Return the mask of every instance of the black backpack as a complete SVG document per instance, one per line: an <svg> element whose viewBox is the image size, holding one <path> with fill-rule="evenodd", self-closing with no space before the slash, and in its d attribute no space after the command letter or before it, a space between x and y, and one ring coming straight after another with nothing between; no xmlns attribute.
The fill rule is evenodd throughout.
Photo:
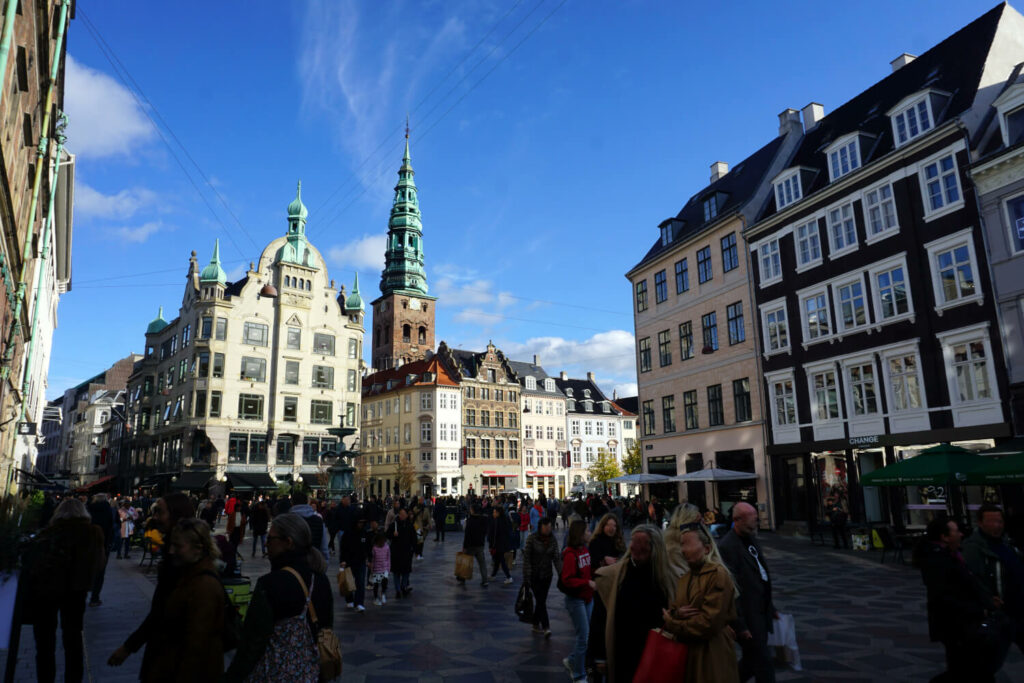
<svg viewBox="0 0 1024 683"><path fill-rule="evenodd" d="M302 518L307 522L311 532L311 544L313 548L320 550L324 532L324 522L319 516L315 514L311 516Z"/></svg>

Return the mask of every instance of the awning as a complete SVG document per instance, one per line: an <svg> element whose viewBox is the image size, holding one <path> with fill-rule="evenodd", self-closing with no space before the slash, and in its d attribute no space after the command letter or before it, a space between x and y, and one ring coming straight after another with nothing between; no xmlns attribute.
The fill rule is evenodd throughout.
<svg viewBox="0 0 1024 683"><path fill-rule="evenodd" d="M116 477L113 475L107 475L76 489L79 491L89 491L101 487L108 482L112 481Z"/></svg>
<svg viewBox="0 0 1024 683"><path fill-rule="evenodd" d="M229 483L237 491L248 491L276 489L277 485L266 472L253 472L249 473L229 472L227 475Z"/></svg>
<svg viewBox="0 0 1024 683"><path fill-rule="evenodd" d="M178 490L199 490L205 488L215 474L212 470L203 470L199 471L193 470L186 470L179 475L176 481L173 482L171 488Z"/></svg>
<svg viewBox="0 0 1024 683"><path fill-rule="evenodd" d="M304 484L311 489L326 489L326 486L320 482L319 475L315 473L303 473L300 475Z"/></svg>

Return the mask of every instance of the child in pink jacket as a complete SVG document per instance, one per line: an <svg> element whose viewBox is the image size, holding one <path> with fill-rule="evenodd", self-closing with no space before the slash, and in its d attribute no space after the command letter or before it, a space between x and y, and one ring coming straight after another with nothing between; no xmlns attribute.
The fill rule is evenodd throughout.
<svg viewBox="0 0 1024 683"><path fill-rule="evenodd" d="M374 539L374 544L371 550L370 582L373 586L374 604L380 606L386 603L386 594L390 569L390 547L387 542L386 536L382 533L378 533Z"/></svg>

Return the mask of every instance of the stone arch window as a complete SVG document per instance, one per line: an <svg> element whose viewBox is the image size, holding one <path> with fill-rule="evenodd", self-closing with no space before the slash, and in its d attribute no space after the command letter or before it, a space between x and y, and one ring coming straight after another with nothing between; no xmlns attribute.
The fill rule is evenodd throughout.
<svg viewBox="0 0 1024 683"><path fill-rule="evenodd" d="M307 291L311 291L311 286L312 284L311 280L306 280L305 284L305 288Z"/></svg>
<svg viewBox="0 0 1024 683"><path fill-rule="evenodd" d="M423 325L418 328L418 344L426 344L426 329Z"/></svg>
<svg viewBox="0 0 1024 683"><path fill-rule="evenodd" d="M411 325L405 324L402 329L402 336L403 334L402 342L411 342Z"/></svg>

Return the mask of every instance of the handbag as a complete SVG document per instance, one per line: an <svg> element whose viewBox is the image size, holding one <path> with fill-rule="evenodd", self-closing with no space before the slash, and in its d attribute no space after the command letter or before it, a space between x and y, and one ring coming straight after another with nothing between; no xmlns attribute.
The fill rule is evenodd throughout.
<svg viewBox="0 0 1024 683"><path fill-rule="evenodd" d="M339 593L346 598L351 596L356 591L356 584L353 572L348 566L342 570L339 570L337 581L338 581L338 585Z"/></svg>
<svg viewBox="0 0 1024 683"><path fill-rule="evenodd" d="M467 580L472 579L474 559L472 555L467 554L460 551L456 553L455 577Z"/></svg>
<svg viewBox="0 0 1024 683"><path fill-rule="evenodd" d="M520 621L526 623L533 623L534 613L534 596L528 584L522 584L515 603L515 613Z"/></svg>
<svg viewBox="0 0 1024 683"><path fill-rule="evenodd" d="M686 644L676 641L672 634L662 629L653 629L649 632L640 663L633 677L633 683L682 683L685 679L688 648Z"/></svg>
<svg viewBox="0 0 1024 683"><path fill-rule="evenodd" d="M332 629L320 629L315 608L311 600L311 594L301 576L297 571L290 567L285 567L285 570L293 574L299 581L306 599L306 605L312 621L314 636L319 656L319 664L320 670L319 681L324 682L333 680L341 676L342 670L342 657L339 640ZM311 585L315 585L315 576Z"/></svg>

